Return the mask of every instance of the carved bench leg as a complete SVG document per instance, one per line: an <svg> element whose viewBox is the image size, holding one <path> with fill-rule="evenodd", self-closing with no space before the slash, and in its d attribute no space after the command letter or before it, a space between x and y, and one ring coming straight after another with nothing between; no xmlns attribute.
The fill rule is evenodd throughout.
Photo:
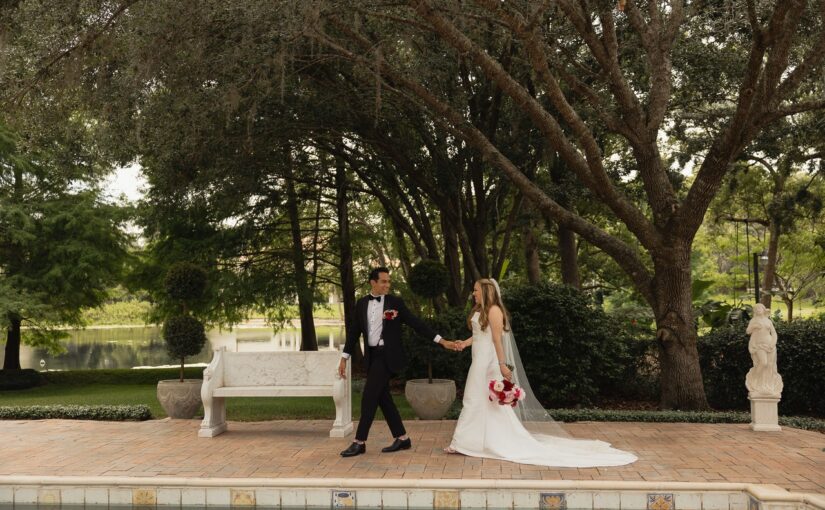
<svg viewBox="0 0 825 510"><path fill-rule="evenodd" d="M227 430L226 419L225 399L222 397L203 398L204 414L204 418L197 436L202 437L213 437L222 433Z"/></svg>
<svg viewBox="0 0 825 510"><path fill-rule="evenodd" d="M349 378L349 372L345 379L337 378L333 385L333 398L336 409L336 417L332 428L330 432L330 437L341 438L345 437L353 432L350 389Z"/></svg>

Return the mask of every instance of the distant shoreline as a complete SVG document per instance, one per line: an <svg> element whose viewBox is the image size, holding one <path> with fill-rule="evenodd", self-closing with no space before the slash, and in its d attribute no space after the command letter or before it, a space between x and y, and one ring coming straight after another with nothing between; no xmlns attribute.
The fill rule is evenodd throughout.
<svg viewBox="0 0 825 510"><path fill-rule="evenodd" d="M83 328L65 327L67 328L55 328L62 331L77 331L103 329L118 329L159 327L158 325L152 324L118 324L116 325L90 325ZM221 331L226 331L236 329L248 329L271 328L272 326L268 324L265 319L259 318L250 320L225 328L216 328ZM343 326L345 321L338 319L314 319L315 326ZM294 318L288 320L283 329L301 329L300 318ZM24 327L22 330L31 329Z"/></svg>

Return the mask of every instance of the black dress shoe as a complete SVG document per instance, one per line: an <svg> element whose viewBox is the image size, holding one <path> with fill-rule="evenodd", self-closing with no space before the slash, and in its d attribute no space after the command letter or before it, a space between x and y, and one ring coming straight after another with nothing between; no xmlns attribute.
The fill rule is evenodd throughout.
<svg viewBox="0 0 825 510"><path fill-rule="evenodd" d="M409 449L411 448L411 442L410 438L402 440L396 438L392 444L392 445L381 449L382 452L386 453Z"/></svg>
<svg viewBox="0 0 825 510"><path fill-rule="evenodd" d="M343 457L351 457L363 454L366 452L366 447L365 443L360 443L354 442L346 449L339 453Z"/></svg>

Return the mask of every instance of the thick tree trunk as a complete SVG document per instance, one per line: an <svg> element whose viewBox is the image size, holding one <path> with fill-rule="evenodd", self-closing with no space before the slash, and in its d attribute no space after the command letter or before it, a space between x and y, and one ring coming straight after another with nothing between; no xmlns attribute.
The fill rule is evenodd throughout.
<svg viewBox="0 0 825 510"><path fill-rule="evenodd" d="M345 334L350 331L355 319L356 289L354 281L353 259L350 232L350 224L348 214L348 203L346 193L346 167L342 158L337 158L336 163L336 173L335 177L336 189L336 205L338 221L338 233L340 262L339 269L342 289L345 329ZM360 367L363 355L360 342L356 342L356 351L353 355L352 367Z"/></svg>
<svg viewBox="0 0 825 510"><path fill-rule="evenodd" d="M462 280L458 239L458 235L454 224L448 218L446 213L442 210L441 219L441 223L444 246L444 262L450 277L450 281L446 293L448 305L452 307L461 307L463 304L461 295L462 287Z"/></svg>
<svg viewBox="0 0 825 510"><path fill-rule="evenodd" d="M22 322L20 317L11 313L8 317L7 338L5 349L5 355L3 367L4 370L21 370L20 361L21 326Z"/></svg>
<svg viewBox="0 0 825 510"><path fill-rule="evenodd" d="M767 255L768 259L764 269L764 274L761 297L760 301L766 308L771 309L772 297L770 293L774 283L778 253L778 247L781 228L779 223L776 219L772 219L769 228L769 234L770 236Z"/></svg>
<svg viewBox="0 0 825 510"><path fill-rule="evenodd" d="M566 285L579 289L581 288L578 266L577 255L577 246L575 233L571 230L560 225L558 227L558 242L561 265L561 270L562 282Z"/></svg>
<svg viewBox="0 0 825 510"><path fill-rule="evenodd" d="M313 291L308 284L307 272L305 266L305 259L303 247L298 206L298 200L293 179L290 170L286 180L287 192L287 207L290 220L292 239L293 243L292 249L296 288L301 327L301 351L314 351L318 350L313 314Z"/></svg>
<svg viewBox="0 0 825 510"><path fill-rule="evenodd" d="M541 282L542 278L538 248L538 243L537 238L533 229L532 221L525 226L523 234L524 236L524 251L528 280L530 284L537 284Z"/></svg>
<svg viewBox="0 0 825 510"><path fill-rule="evenodd" d="M705 394L698 356L697 343L698 337L693 316L689 251L685 250L674 260L667 261L659 259L655 261L656 269L653 285L654 309L657 328L656 339L659 347L660 377L660 398L659 407L663 409L700 410L709 408Z"/></svg>

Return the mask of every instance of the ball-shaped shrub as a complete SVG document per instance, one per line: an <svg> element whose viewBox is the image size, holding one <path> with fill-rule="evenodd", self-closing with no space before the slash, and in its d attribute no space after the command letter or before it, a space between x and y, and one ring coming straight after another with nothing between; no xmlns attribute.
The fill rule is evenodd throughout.
<svg viewBox="0 0 825 510"><path fill-rule="evenodd" d="M431 299L441 295L447 288L449 284L449 274L447 268L440 262L433 260L423 260L412 268L409 275L409 284L410 288L415 294L424 298Z"/></svg>
<svg viewBox="0 0 825 510"><path fill-rule="evenodd" d="M201 267L191 263L183 262L172 265L165 276L164 283L164 287L167 294L172 300L178 301L189 304L200 300L204 295L206 289L208 276L205 270Z"/></svg>
<svg viewBox="0 0 825 510"><path fill-rule="evenodd" d="M169 318L164 324L163 329L163 337L166 344L169 355L176 359L182 359L187 356L193 356L198 354L204 346L207 340L204 326L200 321L189 315L182 315Z"/></svg>

